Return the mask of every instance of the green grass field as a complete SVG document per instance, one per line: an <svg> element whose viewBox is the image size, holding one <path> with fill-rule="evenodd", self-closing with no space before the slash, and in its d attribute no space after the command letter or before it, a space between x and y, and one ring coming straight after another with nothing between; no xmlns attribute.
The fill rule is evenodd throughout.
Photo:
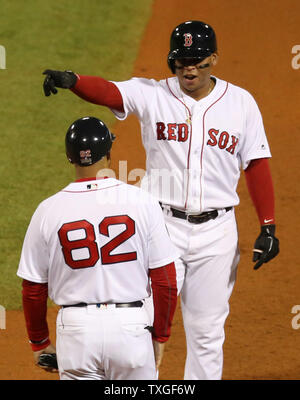
<svg viewBox="0 0 300 400"><path fill-rule="evenodd" d="M0 125L1 149L0 180L1 212L0 249L1 255L0 278L0 304L9 309L19 309L21 305L21 280L16 275L23 239L32 214L37 206L42 200L58 191L73 179L73 168L67 168L64 150L64 137L66 130L72 121L85 115L94 115L104 120L109 127L115 122L114 115L103 107L97 108L93 105L83 101L68 91L46 98L42 91L43 71L48 68L62 70L68 69L87 75L100 75L108 79L121 80L130 78L139 47L139 43L151 12L152 0L114 0L109 2L102 0L26 0L0 0L0 44L6 48L6 69L0 69L0 104L1 110Z"/></svg>

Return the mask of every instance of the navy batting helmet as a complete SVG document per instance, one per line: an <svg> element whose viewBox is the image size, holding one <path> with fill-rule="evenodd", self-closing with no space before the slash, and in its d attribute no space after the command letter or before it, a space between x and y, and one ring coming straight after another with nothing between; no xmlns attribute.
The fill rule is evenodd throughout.
<svg viewBox="0 0 300 400"><path fill-rule="evenodd" d="M67 131L65 140L66 154L70 162L82 166L89 166L95 163L108 154L112 146L112 142L114 141L115 137L100 119L93 117L83 117L73 122Z"/></svg>
<svg viewBox="0 0 300 400"><path fill-rule="evenodd" d="M187 21L177 26L172 32L170 40L170 51L168 55L168 64L173 73L175 73L175 68L174 64L176 59L185 58L195 58L204 59L213 53L217 51L217 45L215 32L211 26L201 21Z"/></svg>

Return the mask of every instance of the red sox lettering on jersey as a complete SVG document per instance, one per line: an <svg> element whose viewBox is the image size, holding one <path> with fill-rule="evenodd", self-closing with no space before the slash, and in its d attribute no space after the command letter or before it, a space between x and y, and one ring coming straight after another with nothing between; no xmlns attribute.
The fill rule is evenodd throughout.
<svg viewBox="0 0 300 400"><path fill-rule="evenodd" d="M260 112L255 101L250 93L241 88L215 77L215 87L209 95L198 101L183 93L179 86L178 79L175 77L157 81L153 79L135 78L122 82L114 82L121 93L124 105L124 114L113 110L118 119L124 119L131 113L135 114L141 122L142 137L147 156L146 162L145 189L151 179L151 185L160 186L160 180L151 178L152 171L168 171L173 175L172 188L162 187L159 192L160 201L180 209L186 209L190 212L202 212L236 205L240 202L236 190L240 174L240 167L245 169L253 158L271 157ZM218 192L218 187L222 187L222 197ZM192 39L186 34L186 43Z"/></svg>
<svg viewBox="0 0 300 400"><path fill-rule="evenodd" d="M209 129L208 134L211 138L207 141L207 145L213 146L217 146L221 149L226 149L229 153L233 155L235 152L236 147L239 139L236 136L232 135L225 131L221 132L218 140L218 135L220 131L221 130L213 129Z"/></svg>
<svg viewBox="0 0 300 400"><path fill-rule="evenodd" d="M156 124L157 140L171 140L180 142L184 142L188 140L189 134L189 125L185 123L181 123L179 124L175 123L171 123L157 122ZM212 146L217 146L221 149L226 149L230 154L234 154L236 147L238 143L238 139L236 136L232 135L225 131L220 132L220 130L212 128L208 130L208 134L210 138L206 143L207 145ZM220 133L218 138L219 131Z"/></svg>
<svg viewBox="0 0 300 400"><path fill-rule="evenodd" d="M189 131L188 125L185 123L179 123L181 124L173 123L169 123L165 124L164 122L158 122L156 123L157 133L157 140L172 140L181 142L185 142L188 139Z"/></svg>

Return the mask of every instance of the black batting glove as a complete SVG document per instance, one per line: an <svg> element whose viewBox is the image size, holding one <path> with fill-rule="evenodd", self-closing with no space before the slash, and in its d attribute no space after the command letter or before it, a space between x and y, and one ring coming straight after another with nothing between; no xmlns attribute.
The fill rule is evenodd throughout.
<svg viewBox="0 0 300 400"><path fill-rule="evenodd" d="M39 356L38 361L38 365L43 368L50 372L52 372L58 370L58 368L57 357L55 353L43 353Z"/></svg>
<svg viewBox="0 0 300 400"><path fill-rule="evenodd" d="M261 232L255 242L253 252L253 262L257 262L254 267L254 271L261 267L262 264L267 262L274 258L279 252L279 240L275 236L275 225L261 225Z"/></svg>
<svg viewBox="0 0 300 400"><path fill-rule="evenodd" d="M50 96L51 94L52 93L56 95L57 91L56 87L68 89L74 87L77 81L77 77L76 74L71 71L61 71L51 70L47 69L42 73L46 75L43 85L45 96Z"/></svg>

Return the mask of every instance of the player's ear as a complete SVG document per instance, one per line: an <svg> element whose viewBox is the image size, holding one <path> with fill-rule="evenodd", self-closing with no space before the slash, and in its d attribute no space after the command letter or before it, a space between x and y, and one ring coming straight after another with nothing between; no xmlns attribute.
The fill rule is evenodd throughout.
<svg viewBox="0 0 300 400"><path fill-rule="evenodd" d="M213 53L211 56L211 64L212 66L216 66L218 62L219 57L218 53Z"/></svg>

